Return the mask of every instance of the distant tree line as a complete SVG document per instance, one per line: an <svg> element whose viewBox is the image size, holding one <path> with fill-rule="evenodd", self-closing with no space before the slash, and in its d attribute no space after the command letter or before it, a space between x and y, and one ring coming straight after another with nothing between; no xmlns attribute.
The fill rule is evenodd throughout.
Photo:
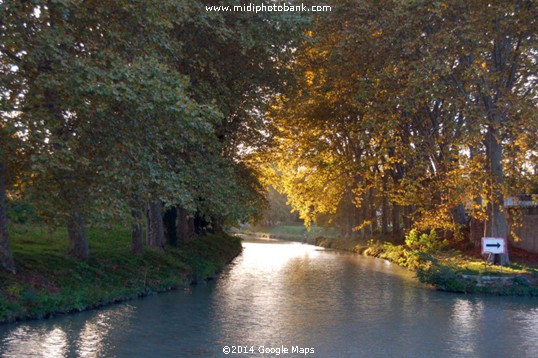
<svg viewBox="0 0 538 358"><path fill-rule="evenodd" d="M279 193L273 186L269 186L265 197L266 199L266 204L262 212L262 215L256 220L255 224L267 227L283 225L302 225L304 221L299 218L298 213L293 211L292 206L287 203L287 197L284 193Z"/></svg>

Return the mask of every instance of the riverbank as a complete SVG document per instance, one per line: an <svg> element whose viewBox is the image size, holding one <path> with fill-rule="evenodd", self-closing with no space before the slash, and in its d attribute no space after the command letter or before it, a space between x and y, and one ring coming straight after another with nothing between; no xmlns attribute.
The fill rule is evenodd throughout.
<svg viewBox="0 0 538 358"><path fill-rule="evenodd" d="M336 230L324 230L323 228L312 225L309 231L308 229L302 225L280 225L271 227L253 226L249 226L242 229L239 232L243 234L255 236L261 238L286 240L311 244L315 245L316 238L321 237L325 237L336 238L338 235Z"/></svg>
<svg viewBox="0 0 538 358"><path fill-rule="evenodd" d="M18 271L16 275L0 272L0 323L29 319L38 319L100 307L109 304L157 293L185 287L194 282L210 279L242 251L240 239L223 233L203 236L178 248L167 247L164 253L147 248L143 257L132 255L130 247L130 231L125 228L88 228L91 256L88 261L78 261L66 255L68 243L66 229L59 229L53 232L44 227L15 226L11 229L12 247Z"/></svg>
<svg viewBox="0 0 538 358"><path fill-rule="evenodd" d="M396 245L389 242L382 242L374 240L354 240L332 237L302 238L287 234L275 228L271 232L277 232L277 235L268 233L267 229L260 233L254 235L271 238L302 242L330 249L345 251L386 260L415 272L418 280L439 290L458 293L480 293L498 295L538 296L538 258L516 249L512 249L512 263L506 267L485 265L477 250L470 249L466 251L457 250L446 247L442 250L421 250L416 248L412 249L406 245Z"/></svg>
<svg viewBox="0 0 538 358"><path fill-rule="evenodd" d="M503 267L490 265L486 265L483 259L475 253L476 249L466 253L453 249L447 249L440 251L422 251L410 248L405 245L396 245L371 240L367 242L362 242L350 240L340 240L332 238L318 238L315 244L321 247L347 251L382 259L395 263L416 273L418 280L423 283L432 286L438 290L459 293L480 293L507 296L515 295L522 296L538 296L538 265L526 264L514 261L508 266ZM520 253L513 256L518 257Z"/></svg>

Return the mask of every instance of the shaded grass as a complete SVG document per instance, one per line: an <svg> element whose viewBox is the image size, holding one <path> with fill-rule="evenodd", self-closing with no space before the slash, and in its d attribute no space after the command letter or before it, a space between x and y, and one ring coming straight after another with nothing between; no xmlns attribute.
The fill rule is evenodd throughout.
<svg viewBox="0 0 538 358"><path fill-rule="evenodd" d="M209 235L199 238L178 248L167 248L165 253L147 248L143 257L137 257L131 253L129 229L123 228L89 228L88 232L91 254L89 261L77 261L66 254L68 246L66 229L59 229L52 232L42 226L13 226L11 231L12 247L18 271L15 276L0 270L0 322L49 317L55 314L75 312L154 293L182 287L196 281L210 278L241 252L241 244L239 239L225 234Z"/></svg>

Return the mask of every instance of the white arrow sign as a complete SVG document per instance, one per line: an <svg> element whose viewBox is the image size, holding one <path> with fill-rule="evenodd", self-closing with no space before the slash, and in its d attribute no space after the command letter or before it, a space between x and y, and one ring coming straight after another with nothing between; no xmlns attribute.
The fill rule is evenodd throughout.
<svg viewBox="0 0 538 358"><path fill-rule="evenodd" d="M482 240L482 254L488 254L486 253L497 254L504 254L506 251L506 240L505 238L501 238L483 237Z"/></svg>

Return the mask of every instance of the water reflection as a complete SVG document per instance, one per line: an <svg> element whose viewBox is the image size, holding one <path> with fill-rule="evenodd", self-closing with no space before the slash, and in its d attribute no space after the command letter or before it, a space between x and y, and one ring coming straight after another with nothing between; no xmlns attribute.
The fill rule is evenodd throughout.
<svg viewBox="0 0 538 358"><path fill-rule="evenodd" d="M167 294L159 295L98 311L88 312L47 321L0 326L0 357L189 357L194 356L221 357L224 345L262 346L271 347L285 346L314 347L317 357L535 357L538 350L538 303L537 299L456 295L428 290L418 286L409 273L383 261L326 251L307 245L266 241L244 242L244 253L214 282Z"/></svg>
<svg viewBox="0 0 538 358"><path fill-rule="evenodd" d="M218 331L225 333L224 342L236 341L254 345L268 344L272 340L277 339L281 342L292 339L289 328L294 326L311 317L306 311L316 310L316 298L307 296L305 286L309 285L307 275L311 275L309 263L317 259L320 254L320 248L298 244L279 244L261 241L247 244L248 254L242 256L228 275L218 282L215 298L215 316ZM249 329L238 332L234 327L249 325ZM232 338L237 333L240 337Z"/></svg>
<svg viewBox="0 0 538 358"><path fill-rule="evenodd" d="M451 339L458 347L461 351L470 354L477 352L477 347L478 341L476 335L480 328L478 325L482 320L482 316L484 307L482 302L473 302L468 299L456 299L453 305L450 323L450 331L452 335Z"/></svg>
<svg viewBox="0 0 538 358"><path fill-rule="evenodd" d="M0 351L2 357L10 358L21 357L49 357L53 358L60 357L65 357L68 348L67 335L64 330L56 326L49 329L42 329L36 330L27 325L23 325L15 329L4 341L2 345L3 347Z"/></svg>
<svg viewBox="0 0 538 358"><path fill-rule="evenodd" d="M104 339L112 327L108 322L112 316L108 312L97 314L95 317L87 321L80 333L77 342L77 357L87 358L98 357L104 352Z"/></svg>
<svg viewBox="0 0 538 358"><path fill-rule="evenodd" d="M77 357L89 358L106 356L111 357L107 352L107 338L113 326L110 322L116 322L129 319L132 308L128 305L121 305L101 311L87 312L65 318L61 324L50 324L50 321L36 322L20 325L14 329L1 341L0 350L0 356L5 358L36 357L44 357L51 358L72 356ZM81 328L77 323L83 317Z"/></svg>
<svg viewBox="0 0 538 358"><path fill-rule="evenodd" d="M514 319L516 323L517 334L522 337L535 336L538 328L538 307L525 312L517 310L513 313ZM538 338L533 340L524 340L521 345L522 345L522 349L526 355L530 356L535 355L536 357L536 352L538 352Z"/></svg>

